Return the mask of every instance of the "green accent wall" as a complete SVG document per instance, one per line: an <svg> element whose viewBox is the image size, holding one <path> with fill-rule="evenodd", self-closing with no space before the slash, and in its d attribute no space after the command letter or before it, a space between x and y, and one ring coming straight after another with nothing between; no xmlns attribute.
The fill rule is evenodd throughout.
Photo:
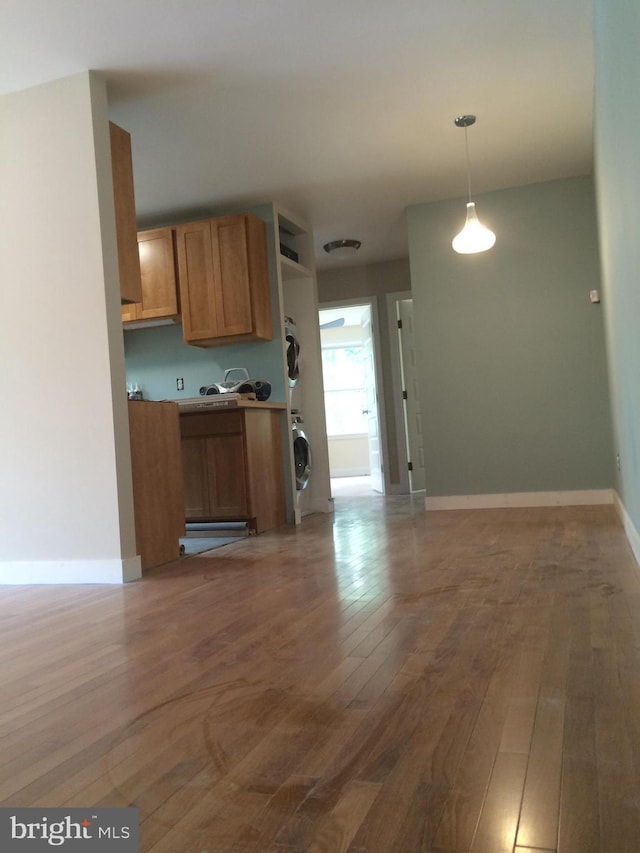
<svg viewBox="0 0 640 853"><path fill-rule="evenodd" d="M493 192L476 197L478 217L498 235L495 247L487 253L465 256L454 253L450 242L465 222L465 201L461 199L411 206L408 211L410 265L421 384L427 490L428 496L495 494L520 492L610 489L613 481L613 458L605 352L602 306L590 303L589 291L600 288L599 262L594 191L592 177L579 177Z"/></svg>
<svg viewBox="0 0 640 853"><path fill-rule="evenodd" d="M243 344L205 349L184 344L181 326L166 326L132 330L126 330L124 334L127 383L139 383L146 400L177 399L198 396L200 386L223 380L225 369L236 367L246 367L252 379L268 380L272 385L271 400L285 403L282 360L282 344L279 334L279 324L276 318L274 331L277 337L272 341ZM177 392L176 378L184 378L184 392Z"/></svg>
<svg viewBox="0 0 640 853"><path fill-rule="evenodd" d="M640 85L640 51L638 47L640 28L640 4L628 0L595 0L595 54L596 58L595 135L596 174L606 329L615 449L620 456L620 470L616 479L616 489L636 532L636 537L640 536L640 216L637 208L640 195L639 147L640 141L640 113L637 108Z"/></svg>

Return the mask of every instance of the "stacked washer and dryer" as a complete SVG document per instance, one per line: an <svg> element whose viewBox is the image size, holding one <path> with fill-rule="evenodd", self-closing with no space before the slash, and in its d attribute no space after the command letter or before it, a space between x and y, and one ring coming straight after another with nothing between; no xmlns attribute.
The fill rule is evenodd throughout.
<svg viewBox="0 0 640 853"><path fill-rule="evenodd" d="M307 436L303 428L304 421L301 412L291 406L291 433L292 437L296 484L296 490L301 491L307 487L312 473L312 457L310 444ZM300 348L294 319L286 315L284 319L288 381L290 400L291 405L293 401L293 390L298 384L300 377Z"/></svg>

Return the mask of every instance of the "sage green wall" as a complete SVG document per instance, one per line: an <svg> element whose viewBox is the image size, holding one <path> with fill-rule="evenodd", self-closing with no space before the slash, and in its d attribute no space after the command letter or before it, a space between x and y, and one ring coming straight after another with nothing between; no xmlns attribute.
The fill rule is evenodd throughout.
<svg viewBox="0 0 640 853"><path fill-rule="evenodd" d="M139 383L146 400L177 399L198 396L200 386L223 380L225 370L234 367L246 367L253 379L268 380L272 385L271 401L285 402L282 360L282 346L279 334L279 326L276 322L274 340L269 342L259 342L222 347L202 348L184 344L180 325L128 330L124 332L127 383ZM176 378L184 378L184 392L177 392ZM236 373L233 378L242 378Z"/></svg>
<svg viewBox="0 0 640 853"><path fill-rule="evenodd" d="M596 174L606 329L614 431L616 451L620 454L621 468L616 481L616 489L635 528L637 538L640 529L640 216L638 212L640 193L639 145L640 135L640 113L636 107L640 85L640 52L638 48L638 34L640 30L640 5L626 0L595 0L596 95L595 100L595 140Z"/></svg>
<svg viewBox="0 0 640 853"><path fill-rule="evenodd" d="M601 305L589 303L589 291L600 287L594 190L591 177L579 177L487 193L476 198L479 219L497 233L496 247L482 255L460 256L451 249L451 240L464 222L464 199L412 206L408 211L410 262L421 384L427 490L429 496L602 489L612 487L612 447Z"/></svg>

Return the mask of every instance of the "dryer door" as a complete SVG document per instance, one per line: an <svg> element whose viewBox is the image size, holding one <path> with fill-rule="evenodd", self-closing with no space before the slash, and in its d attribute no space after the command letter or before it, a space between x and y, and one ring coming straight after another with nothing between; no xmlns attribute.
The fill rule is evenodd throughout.
<svg viewBox="0 0 640 853"><path fill-rule="evenodd" d="M296 489L301 490L307 487L311 475L312 463L311 449L305 433L296 423L292 427L292 433L296 483Z"/></svg>

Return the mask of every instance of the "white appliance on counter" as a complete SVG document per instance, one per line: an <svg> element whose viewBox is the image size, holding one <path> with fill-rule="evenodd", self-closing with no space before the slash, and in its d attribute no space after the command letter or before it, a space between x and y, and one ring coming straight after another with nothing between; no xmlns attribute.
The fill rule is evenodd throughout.
<svg viewBox="0 0 640 853"><path fill-rule="evenodd" d="M269 399L271 392L271 383L265 380L255 380L250 378L247 368L230 368L225 371L224 380L219 383L214 383L200 387L200 394L206 396L232 393L241 394L253 394L257 400L264 402ZM242 379L230 379L231 374L240 372L242 375Z"/></svg>

